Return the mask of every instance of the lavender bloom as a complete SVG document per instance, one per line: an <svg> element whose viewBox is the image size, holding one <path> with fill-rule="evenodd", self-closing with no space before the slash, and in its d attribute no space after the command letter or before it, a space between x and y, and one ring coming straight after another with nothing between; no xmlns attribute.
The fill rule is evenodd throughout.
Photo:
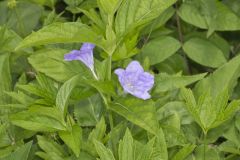
<svg viewBox="0 0 240 160"><path fill-rule="evenodd" d="M88 43L84 43L81 48L80 50L73 50L69 53L64 55L64 60L69 61L75 60L79 60L85 64L92 72L95 78L98 79L94 71L94 63L93 54L93 50L95 46L94 44Z"/></svg>
<svg viewBox="0 0 240 160"><path fill-rule="evenodd" d="M114 73L118 75L118 77L119 81L125 92L132 94L134 96L145 100L151 98L151 95L147 92L150 91L154 84L154 76L147 72L144 72L143 68L142 67L138 61L133 61L127 66L126 70L120 68L115 70L115 72Z"/></svg>

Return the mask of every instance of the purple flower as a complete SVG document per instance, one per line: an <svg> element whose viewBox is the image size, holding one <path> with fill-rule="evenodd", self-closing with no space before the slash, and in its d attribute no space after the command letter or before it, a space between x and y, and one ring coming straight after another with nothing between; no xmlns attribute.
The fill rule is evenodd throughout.
<svg viewBox="0 0 240 160"><path fill-rule="evenodd" d="M75 60L79 60L85 64L92 72L95 78L98 79L94 71L94 63L93 54L93 50L95 46L94 44L88 43L84 43L81 48L80 50L73 50L69 53L64 55L64 60L69 61Z"/></svg>
<svg viewBox="0 0 240 160"><path fill-rule="evenodd" d="M147 92L150 91L154 84L154 76L147 72L144 72L143 68L142 67L138 61L133 61L127 66L126 70L120 68L115 70L115 72L114 73L118 75L118 77L119 81L125 92L132 94L134 96L145 100L151 98L151 95Z"/></svg>

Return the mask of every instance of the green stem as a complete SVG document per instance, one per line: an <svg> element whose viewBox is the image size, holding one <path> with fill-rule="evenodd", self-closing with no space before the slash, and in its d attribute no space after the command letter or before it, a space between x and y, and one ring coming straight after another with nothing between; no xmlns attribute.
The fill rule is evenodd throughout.
<svg viewBox="0 0 240 160"><path fill-rule="evenodd" d="M207 159L206 158L206 144L207 146L206 142L207 132L204 132L204 142L203 140L204 145L203 148L204 146L203 151L203 160Z"/></svg>
<svg viewBox="0 0 240 160"><path fill-rule="evenodd" d="M112 112L113 111L109 110L109 102L111 102L111 97L112 96L108 95L107 100L108 117L109 119L111 131L114 127L113 118ZM107 80L110 81L111 81L111 77L112 63L112 58L113 57L109 56L108 65L108 69L107 74L108 72Z"/></svg>
<svg viewBox="0 0 240 160"><path fill-rule="evenodd" d="M176 16L177 27L178 37L181 44L183 47L184 42L184 38L183 36L181 23L178 13L176 12L175 16ZM191 75L192 71L186 55L184 51L183 51L182 55L183 55L184 60L187 66L188 73L190 73ZM177 2L175 5L177 12L178 11L178 7Z"/></svg>

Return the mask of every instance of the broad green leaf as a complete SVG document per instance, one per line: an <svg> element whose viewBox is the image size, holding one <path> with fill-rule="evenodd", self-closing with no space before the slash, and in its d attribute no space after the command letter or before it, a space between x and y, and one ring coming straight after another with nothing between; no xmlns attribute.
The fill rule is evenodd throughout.
<svg viewBox="0 0 240 160"><path fill-rule="evenodd" d="M166 141L164 133L162 129L160 128L158 131L156 136L155 137L155 141L153 150L151 158L153 159L151 160L157 160L159 159L164 160L168 160L168 153Z"/></svg>
<svg viewBox="0 0 240 160"><path fill-rule="evenodd" d="M100 119L104 110L104 105L102 101L100 96L98 95L94 95L90 97L80 101L79 103L75 105L74 112L74 116L78 121L81 125L82 126L95 126Z"/></svg>
<svg viewBox="0 0 240 160"><path fill-rule="evenodd" d="M93 80L87 79L81 76L81 75L77 75L75 76L63 84L58 93L56 99L56 106L62 111L64 115L66 114L68 105L68 101L73 90L77 85L82 86L89 86L97 90L100 94L104 101L106 100L104 94L116 95L115 94L115 93L113 85L112 86L111 82L106 82Z"/></svg>
<svg viewBox="0 0 240 160"><path fill-rule="evenodd" d="M93 155L97 155L98 151L97 151L94 146L96 139L98 142L102 142L104 138L106 133L105 133L107 128L104 118L101 118L101 119L97 124L95 128L95 129L92 130L89 134L88 139L86 143L87 144L82 145L82 149L85 150Z"/></svg>
<svg viewBox="0 0 240 160"><path fill-rule="evenodd" d="M98 3L99 7L103 9L105 13L106 12L108 14L113 16L114 12L115 13L122 1L123 0L98 0Z"/></svg>
<svg viewBox="0 0 240 160"><path fill-rule="evenodd" d="M119 156L119 160L133 160L134 158L134 145L133 138L129 130L127 128L127 130L124 137L123 136L123 140L120 141L119 144L118 152Z"/></svg>
<svg viewBox="0 0 240 160"><path fill-rule="evenodd" d="M77 11L81 12L86 15L89 19L93 21L99 28L100 29L104 31L105 27L105 25L103 21L102 21L100 16L96 10L94 9L86 10L79 8L77 8Z"/></svg>
<svg viewBox="0 0 240 160"><path fill-rule="evenodd" d="M25 144L20 146L21 147L19 147L13 152L7 156L3 158L0 158L0 160L21 160L19 159L24 160L28 160L28 157L30 153L31 145L32 147L32 142L29 142Z"/></svg>
<svg viewBox="0 0 240 160"><path fill-rule="evenodd" d="M41 97L45 99L46 99L49 104L49 105L53 104L53 103L55 99L55 95L44 88L41 88L40 86L32 84L27 84L29 85L18 85L17 88L31 94L33 94L39 97Z"/></svg>
<svg viewBox="0 0 240 160"><path fill-rule="evenodd" d="M192 153L196 146L194 145L189 144L185 146L183 148L177 152L171 160L185 160L186 159L188 155Z"/></svg>
<svg viewBox="0 0 240 160"><path fill-rule="evenodd" d="M146 144L144 144L135 140L134 143L134 160L147 160L151 159L152 154L155 154L153 153L154 147L154 140L155 139L151 140Z"/></svg>
<svg viewBox="0 0 240 160"><path fill-rule="evenodd" d="M92 77L92 76L88 68L83 64L79 61L74 61L68 62L64 61L64 54L68 53L69 51L68 50L58 49L51 49L47 50L43 50L36 53L38 54L33 55L28 58L29 62L37 71L41 72L50 77L58 81L63 82L64 82L69 79L78 74L80 74L85 77Z"/></svg>
<svg viewBox="0 0 240 160"><path fill-rule="evenodd" d="M38 144L42 150L48 154L49 153L54 153L59 156L64 157L66 153L65 154L65 149L59 144L55 142L51 139L47 139L46 137L42 136L37 136Z"/></svg>
<svg viewBox="0 0 240 160"><path fill-rule="evenodd" d="M56 153L54 152L50 152L48 153L40 152L39 151L35 153L36 155L43 159L50 160L50 159L53 160L65 160L65 159Z"/></svg>
<svg viewBox="0 0 240 160"><path fill-rule="evenodd" d="M230 61L219 68L206 78L205 78L198 82L194 88L194 93L196 96L197 97L204 93L206 88L210 90L213 97L227 88L229 92L230 96L232 91L232 90L235 86L238 78L240 75L240 56L236 56L231 60Z"/></svg>
<svg viewBox="0 0 240 160"><path fill-rule="evenodd" d="M220 1L215 1L217 16L213 19L215 24L215 30L220 31L228 31L239 30L240 28L240 19L238 15L237 15L229 8ZM181 5L180 9L178 13L181 18L188 23L189 23L200 28L205 29L209 28L209 23L208 25L207 18L208 18L202 9L204 8L204 6L200 7L199 6L199 0L197 4L195 0L189 0L191 1L187 1Z"/></svg>
<svg viewBox="0 0 240 160"><path fill-rule="evenodd" d="M101 118L101 119L96 126L96 128L89 134L88 141L92 141L93 142L95 140L102 141L106 131L106 127L108 126L106 126L104 118Z"/></svg>
<svg viewBox="0 0 240 160"><path fill-rule="evenodd" d="M74 88L78 85L79 81L79 76L75 76L73 77L69 80L64 83L61 87L57 94L56 101L56 107L60 109L62 111L63 115L66 115L68 107L68 102L72 92Z"/></svg>
<svg viewBox="0 0 240 160"><path fill-rule="evenodd" d="M10 137L9 136L7 132L8 127L7 124L1 124L0 129L0 148L6 147L10 145L11 145L12 142Z"/></svg>
<svg viewBox="0 0 240 160"><path fill-rule="evenodd" d="M10 91L11 89L11 78L9 59L9 54L2 54L4 55L0 55L0 74L1 72L0 81L0 104L4 104L9 103L9 97L3 92Z"/></svg>
<svg viewBox="0 0 240 160"><path fill-rule="evenodd" d="M206 74L206 73L194 75L189 76L185 76L178 74L173 75L169 75L165 73L161 73L155 76L155 87L153 92L155 93L160 92L170 91L171 90L181 88L191 84L204 78Z"/></svg>
<svg viewBox="0 0 240 160"><path fill-rule="evenodd" d="M119 114L131 122L143 128L149 132L153 134L156 134L159 126L158 127L158 123L156 115L155 106L154 102L150 100L146 101L134 98L122 98L115 101L110 105L110 109Z"/></svg>
<svg viewBox="0 0 240 160"><path fill-rule="evenodd" d="M96 140L94 141L95 149L96 149L99 156L100 156L100 160L115 160L115 159L111 151L112 150L110 150L107 148L101 143Z"/></svg>
<svg viewBox="0 0 240 160"><path fill-rule="evenodd" d="M175 0L170 0L166 1L162 0L155 0L151 1L147 0L134 0L128 1L128 0L123 2L118 11L117 14L115 21L115 29L118 36L122 36L122 35L134 32L137 32L133 30L135 29L146 24L147 24L157 17L164 11L169 7L177 1Z"/></svg>
<svg viewBox="0 0 240 160"><path fill-rule="evenodd" d="M141 31L141 35L144 35L155 36L154 31L156 31L160 30L161 27L164 26L165 23L172 17L175 12L174 8L172 7L170 7L166 10L154 20Z"/></svg>
<svg viewBox="0 0 240 160"><path fill-rule="evenodd" d="M25 107L29 106L34 103L34 98L31 97L27 95L20 91L16 92L5 92L6 94L7 95L11 97L14 102L19 103L25 106Z"/></svg>
<svg viewBox="0 0 240 160"><path fill-rule="evenodd" d="M236 0L225 0L223 1L224 3L225 4L231 8L238 16L240 16L240 12L239 14L240 8L240 1Z"/></svg>
<svg viewBox="0 0 240 160"><path fill-rule="evenodd" d="M34 32L27 37L20 43L16 49L19 49L27 47L36 46L47 44L61 43L88 42L94 43L100 47L104 48L103 46L104 40L102 36L96 33L88 26L84 24L77 22L68 22L64 23L55 23L45 27L36 32Z"/></svg>
<svg viewBox="0 0 240 160"><path fill-rule="evenodd" d="M115 126L114 127L108 134L106 137L109 137L108 143L107 144L108 146L112 151L115 157L118 157L118 148L120 139L123 137L126 131L126 127L127 123L125 122L121 122L119 123Z"/></svg>
<svg viewBox="0 0 240 160"><path fill-rule="evenodd" d="M0 160L4 160L6 159L2 159L7 156L11 153L13 153L11 152L15 149L14 148L13 146L10 146L0 149Z"/></svg>
<svg viewBox="0 0 240 160"><path fill-rule="evenodd" d="M210 90L201 94L196 101L192 91L190 89L186 89L182 88L182 94L184 99L186 103L186 107L189 112L202 129L203 130L205 134L211 129L217 127L222 124L233 116L240 107L240 100L234 100L230 103L228 105L228 93L226 89L225 90L221 92L215 97L212 96Z"/></svg>
<svg viewBox="0 0 240 160"><path fill-rule="evenodd" d="M196 62L205 66L216 68L227 62L223 52L215 45L206 39L197 38L193 38L184 43L183 48L185 52L188 56L190 58Z"/></svg>
<svg viewBox="0 0 240 160"><path fill-rule="evenodd" d="M168 149L169 148L179 146L181 146L187 143L186 137L185 136L180 129L178 129L175 127L171 125L163 124L162 123L162 128L164 132L166 144Z"/></svg>
<svg viewBox="0 0 240 160"><path fill-rule="evenodd" d="M160 72L165 72L169 74L175 74L179 72L183 72L183 74L187 74L188 72L188 67L185 62L184 57L183 57L179 54L175 54L173 55L162 62L154 66Z"/></svg>
<svg viewBox="0 0 240 160"><path fill-rule="evenodd" d="M204 128L204 126L202 126L201 120L199 116L199 111L197 107L197 103L193 94L193 92L189 89L187 89L183 88L182 90L182 94L184 101L185 99L186 106L185 106L190 114L192 115L194 119L202 128L203 130Z"/></svg>
<svg viewBox="0 0 240 160"><path fill-rule="evenodd" d="M73 7L79 6L83 1L84 0L64 0L65 3L70 6Z"/></svg>
<svg viewBox="0 0 240 160"><path fill-rule="evenodd" d="M235 145L232 141L226 141L222 143L221 143L218 148L219 148L220 151L229 153L236 154L236 158L238 158L240 154L240 152L239 147Z"/></svg>
<svg viewBox="0 0 240 160"><path fill-rule="evenodd" d="M149 58L151 66L152 65L159 63L163 61L175 53L181 46L179 41L169 36L165 36L152 40L145 45L142 49L142 54L139 56L147 57Z"/></svg>
<svg viewBox="0 0 240 160"><path fill-rule="evenodd" d="M229 141L235 144L235 146L240 146L240 139L237 137L239 137L239 133L236 127L234 126L230 126L228 130L227 131L223 133L223 137L227 139Z"/></svg>
<svg viewBox="0 0 240 160"><path fill-rule="evenodd" d="M30 110L27 110L31 113L40 115L47 116L59 121L59 123L60 121L62 125L66 126L66 124L63 116L59 109L54 106L55 107L49 107L38 105L31 105L28 109Z"/></svg>
<svg viewBox="0 0 240 160"><path fill-rule="evenodd" d="M74 125L73 127L72 125L71 131L61 131L60 130L59 135L61 138L70 149L71 147L71 149L77 157L79 157L81 145L82 137L82 130L80 126L76 125Z"/></svg>
<svg viewBox="0 0 240 160"><path fill-rule="evenodd" d="M28 0L30 1L41 5L45 5L53 8L56 2L56 0Z"/></svg>
<svg viewBox="0 0 240 160"><path fill-rule="evenodd" d="M65 126L62 123L55 119L47 116L43 116L38 114L33 114L32 112L24 111L23 112L19 112L10 116L11 123L22 128L33 131L48 132L52 132L60 130L66 130Z"/></svg>
<svg viewBox="0 0 240 160"><path fill-rule="evenodd" d="M217 148L218 147L208 147L208 144L206 147L205 156L205 160L220 160L223 158L220 158L221 155ZM204 147L205 146L201 145L196 147L194 152L195 154L194 153L195 160L203 160L204 158L203 159L204 151Z"/></svg>
<svg viewBox="0 0 240 160"><path fill-rule="evenodd" d="M8 1L4 1L0 3L0 6L3 6L4 9L6 14L2 17L6 17L2 19L0 19L0 25L6 24L7 26L17 32L19 35L24 36L25 36L31 33L37 26L40 19L41 15L43 12L43 8L42 6L27 2L28 1L21 1L16 4L16 7L10 8L7 5Z"/></svg>
<svg viewBox="0 0 240 160"><path fill-rule="evenodd" d="M19 42L23 39L13 31L12 30L8 30L7 27L4 27L0 26L0 36L2 37L0 41L0 51L13 51L15 48L17 44L18 46Z"/></svg>

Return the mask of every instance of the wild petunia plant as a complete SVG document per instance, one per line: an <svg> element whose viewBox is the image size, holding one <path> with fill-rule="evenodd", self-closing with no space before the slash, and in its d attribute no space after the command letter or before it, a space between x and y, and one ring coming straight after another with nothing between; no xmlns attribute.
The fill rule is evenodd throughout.
<svg viewBox="0 0 240 160"><path fill-rule="evenodd" d="M240 160L240 119L239 113L240 85L239 81L240 73L239 39L240 21L240 0L186 0L182 1L172 0L52 0L48 1L40 0L2 0L0 4L0 137L0 160L137 160Z"/></svg>

